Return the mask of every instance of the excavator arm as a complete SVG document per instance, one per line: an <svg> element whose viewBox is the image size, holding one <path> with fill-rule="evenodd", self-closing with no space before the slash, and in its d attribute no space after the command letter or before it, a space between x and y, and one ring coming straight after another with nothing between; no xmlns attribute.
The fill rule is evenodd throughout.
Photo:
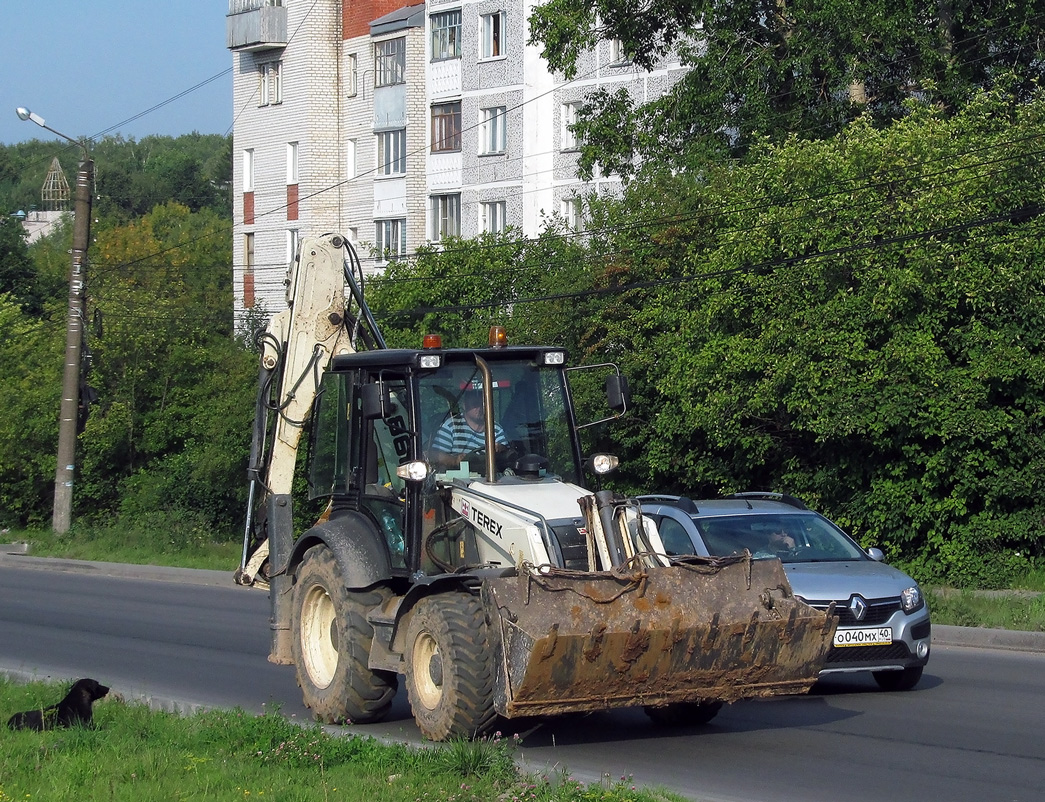
<svg viewBox="0 0 1045 802"><path fill-rule="evenodd" d="M242 559L234 580L241 585L267 584L261 570L268 557L268 541L264 517L257 514L270 494L290 494L302 430L320 385L321 377L334 355L356 352L358 342L369 349L385 347L383 339L363 298L361 269L353 247L345 237L330 234L315 238L305 238L290 265L285 279L287 308L273 316L258 337L261 352L255 418L248 471L249 491Z"/></svg>

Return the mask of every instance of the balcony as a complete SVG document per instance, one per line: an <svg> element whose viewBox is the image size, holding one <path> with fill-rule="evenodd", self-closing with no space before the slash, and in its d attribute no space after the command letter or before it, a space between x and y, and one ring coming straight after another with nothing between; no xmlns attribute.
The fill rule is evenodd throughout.
<svg viewBox="0 0 1045 802"><path fill-rule="evenodd" d="M229 12L227 16L227 48L233 51L258 51L285 47L288 41L287 32L287 14L281 0L229 0Z"/></svg>

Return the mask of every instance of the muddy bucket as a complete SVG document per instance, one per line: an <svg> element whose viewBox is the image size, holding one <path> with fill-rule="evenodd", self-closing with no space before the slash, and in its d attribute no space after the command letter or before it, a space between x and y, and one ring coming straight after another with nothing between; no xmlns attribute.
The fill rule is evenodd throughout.
<svg viewBox="0 0 1045 802"><path fill-rule="evenodd" d="M484 580L481 594L491 620L491 635L501 641L494 702L497 711L508 718L642 705L657 706L684 702L725 701L806 692L815 682L830 647L837 620L795 598L779 561L744 558L690 558L685 564L607 572L582 572L543 568L521 571L519 576Z"/></svg>

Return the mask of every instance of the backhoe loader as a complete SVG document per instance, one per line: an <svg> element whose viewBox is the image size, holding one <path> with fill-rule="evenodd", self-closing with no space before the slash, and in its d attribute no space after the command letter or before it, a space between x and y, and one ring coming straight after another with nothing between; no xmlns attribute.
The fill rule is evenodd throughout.
<svg viewBox="0 0 1045 802"><path fill-rule="evenodd" d="M268 587L271 601L271 661L294 665L305 703L322 722L375 722L387 714L402 676L420 733L432 740L482 736L498 720L641 705L657 723L704 722L732 700L806 692L816 680L838 620L795 599L779 561L670 555L638 503L601 488L601 477L617 464L611 454L582 455L572 382L584 374L606 393L604 423L626 412L627 384L612 364L573 368L560 347L507 345L499 327L482 348L445 348L436 336L414 349L388 349L363 296L362 273L350 243L338 234L305 239L287 274L288 309L273 318L263 336L257 412L250 464L250 500L238 583ZM325 509L304 531L295 531L291 490L303 431L308 430L308 497L327 501Z"/></svg>

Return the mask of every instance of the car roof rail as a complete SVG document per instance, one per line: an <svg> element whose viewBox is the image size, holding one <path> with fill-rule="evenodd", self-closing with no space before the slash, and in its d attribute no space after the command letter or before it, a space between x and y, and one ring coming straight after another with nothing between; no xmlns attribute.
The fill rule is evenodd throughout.
<svg viewBox="0 0 1045 802"><path fill-rule="evenodd" d="M753 499L772 500L787 504L798 509L805 510L809 509L805 503L799 499L793 496L781 493L762 491L750 491L731 494L725 498L745 500Z"/></svg>
<svg viewBox="0 0 1045 802"><path fill-rule="evenodd" d="M699 512L698 508L691 498L683 496L663 495L643 495L639 497L640 503L659 503L669 505L677 508L689 514L695 514Z"/></svg>

